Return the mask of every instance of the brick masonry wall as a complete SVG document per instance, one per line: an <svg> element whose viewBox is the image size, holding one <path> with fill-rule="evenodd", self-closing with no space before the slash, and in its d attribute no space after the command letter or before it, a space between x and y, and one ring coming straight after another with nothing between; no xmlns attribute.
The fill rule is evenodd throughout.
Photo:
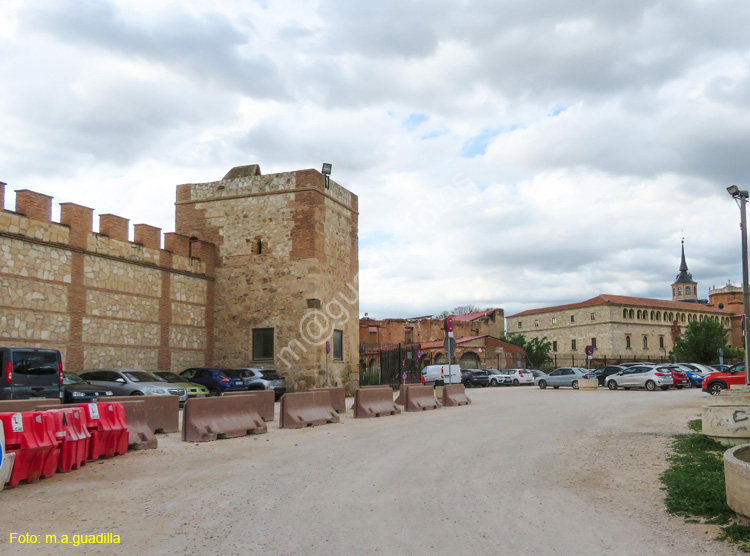
<svg viewBox="0 0 750 556"><path fill-rule="evenodd" d="M258 366L275 368L285 376L290 390L304 390L325 384L325 343L334 329L343 331L343 360L335 361L329 356L330 384L355 389L358 379L358 302L357 197L334 182L326 189L323 176L314 169L268 175L246 175L210 183L181 185L177 187L176 228L178 233L216 244L216 280L213 285L214 311L205 316L214 320L213 352L216 364L224 366ZM319 342L309 343L300 327L317 309L326 313L327 306L336 318L329 318L329 329ZM274 332L274 359L259 361L253 359L253 329L272 328Z"/></svg>
<svg viewBox="0 0 750 556"><path fill-rule="evenodd" d="M418 319L390 319L376 320L362 318L359 323L360 342L367 345L379 343L384 344L390 344L407 343L405 328L412 328L412 343L435 341L444 338L443 320L430 318ZM454 336L458 338L489 335L495 337L503 336L504 328L504 319L502 309L500 311L495 323L488 320L466 321L454 321ZM374 332L370 331L371 326L378 329Z"/></svg>
<svg viewBox="0 0 750 556"><path fill-rule="evenodd" d="M0 340L2 344L59 349L63 353L66 369L74 371L100 367L178 370L211 362L208 349L211 322L206 316L210 300L207 293L212 282L213 255L207 248L204 259L159 249L160 229L137 224L140 243L127 241L127 220L113 215L102 215L99 227L118 237L92 232L92 210L72 203L62 204L61 224L49 221L51 197L24 190L18 193L25 215L4 210L4 197L0 195ZM188 245L190 239L167 233L174 245Z"/></svg>

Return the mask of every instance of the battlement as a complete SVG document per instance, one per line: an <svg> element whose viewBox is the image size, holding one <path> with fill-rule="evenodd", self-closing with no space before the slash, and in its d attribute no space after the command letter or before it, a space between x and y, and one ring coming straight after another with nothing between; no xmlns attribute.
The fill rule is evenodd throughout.
<svg viewBox="0 0 750 556"><path fill-rule="evenodd" d="M129 239L129 219L111 214L99 215L99 232L93 231L93 209L76 203L61 203L60 223L51 219L53 197L26 189L16 190L16 211L5 210L5 183L0 182L0 234L22 236L35 242L68 246L72 249L107 257L121 259L134 263L141 263L213 277L215 265L215 246L210 243L172 232L161 234L161 228L145 224L134 224L134 239ZM162 235L164 236L164 246L162 249Z"/></svg>

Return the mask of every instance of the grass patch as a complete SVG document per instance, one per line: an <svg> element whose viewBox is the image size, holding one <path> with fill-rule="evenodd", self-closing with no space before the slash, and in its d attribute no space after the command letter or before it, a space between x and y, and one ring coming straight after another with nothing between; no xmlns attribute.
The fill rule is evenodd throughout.
<svg viewBox="0 0 750 556"><path fill-rule="evenodd" d="M750 527L733 522L735 515L726 502L726 497L723 453L727 448L715 440L701 434L683 434L675 437L672 447L673 453L668 457L669 467L661 476L666 494L665 502L669 512L683 517L690 523L702 522L722 525L722 532L717 540L727 540L738 544L743 551L750 552ZM700 420L690 421L689 427L694 430L700 425Z"/></svg>
<svg viewBox="0 0 750 556"><path fill-rule="evenodd" d="M701 432L702 430L702 419L695 419L688 422L688 428L692 430L697 432Z"/></svg>

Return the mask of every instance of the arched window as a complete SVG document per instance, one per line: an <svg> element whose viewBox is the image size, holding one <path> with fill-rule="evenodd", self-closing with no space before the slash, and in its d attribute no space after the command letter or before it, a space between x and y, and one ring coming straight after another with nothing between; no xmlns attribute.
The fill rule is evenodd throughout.
<svg viewBox="0 0 750 556"><path fill-rule="evenodd" d="M646 349L648 348L648 337L644 335L643 338L643 348Z"/></svg>
<svg viewBox="0 0 750 556"><path fill-rule="evenodd" d="M678 287L678 296L681 296L682 294L682 287Z"/></svg>
<svg viewBox="0 0 750 556"><path fill-rule="evenodd" d="M637 313L637 319L641 319L642 317L641 310L638 310Z"/></svg>
<svg viewBox="0 0 750 556"><path fill-rule="evenodd" d="M626 348L631 348L631 340L630 336L626 336Z"/></svg>
<svg viewBox="0 0 750 556"><path fill-rule="evenodd" d="M629 312L629 316L631 319L634 318L634 311L631 309Z"/></svg>
<svg viewBox="0 0 750 556"><path fill-rule="evenodd" d="M686 295L690 295L691 293L691 288L692 287L688 286L686 288Z"/></svg>
<svg viewBox="0 0 750 556"><path fill-rule="evenodd" d="M628 311L627 309L623 309L623 318L626 319L628 318Z"/></svg>
<svg viewBox="0 0 750 556"><path fill-rule="evenodd" d="M674 320L674 315L671 311L669 314L669 319L667 319L671 322L675 321Z"/></svg>
<svg viewBox="0 0 750 556"><path fill-rule="evenodd" d="M655 320L655 312L652 310L650 314L650 318L651 320Z"/></svg>
<svg viewBox="0 0 750 556"><path fill-rule="evenodd" d="M656 316L656 320L659 321L661 320L661 315L660 311L657 311Z"/></svg>
<svg viewBox="0 0 750 556"><path fill-rule="evenodd" d="M685 314L681 314L680 317L681 322L685 322L686 318Z"/></svg>

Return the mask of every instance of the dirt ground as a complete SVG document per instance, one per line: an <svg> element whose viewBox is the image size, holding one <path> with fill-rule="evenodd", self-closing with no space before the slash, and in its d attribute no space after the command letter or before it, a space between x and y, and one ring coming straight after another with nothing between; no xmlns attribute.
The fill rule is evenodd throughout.
<svg viewBox="0 0 750 556"><path fill-rule="evenodd" d="M81 470L0 492L0 554L173 554L376 555L380 554L637 555L738 555L736 548L714 540L717 529L665 514L660 479L672 435L687 432L687 420L697 417L708 396L698 391L581 391L510 387L469 390L473 405L367 420L353 420L349 410L339 424L298 430L278 430L278 415L267 434L200 444L182 443L177 434L159 436L159 449L91 463ZM119 534L122 544L78 546L46 543L45 535L103 534ZM31 533L39 536L37 544L9 544L10 533Z"/></svg>

